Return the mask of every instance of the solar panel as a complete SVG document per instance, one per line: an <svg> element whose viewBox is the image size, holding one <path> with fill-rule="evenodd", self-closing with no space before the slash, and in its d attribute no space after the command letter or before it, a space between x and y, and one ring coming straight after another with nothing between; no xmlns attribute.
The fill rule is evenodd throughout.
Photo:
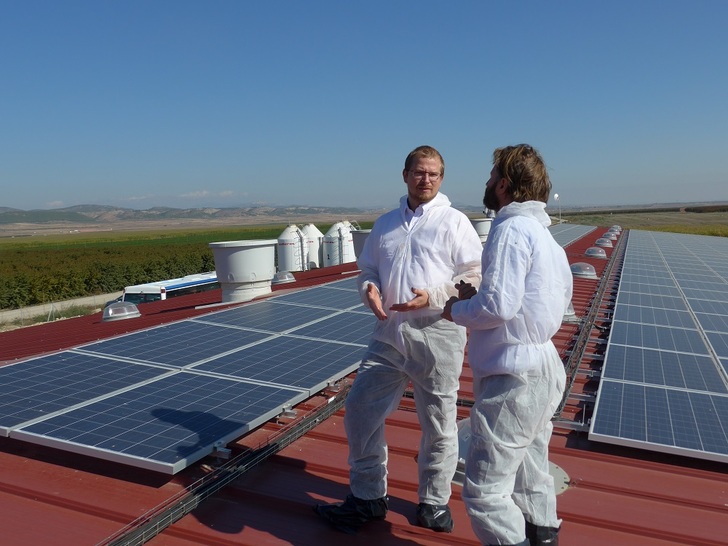
<svg viewBox="0 0 728 546"><path fill-rule="evenodd" d="M355 286L351 288L345 288L344 286L334 287L330 287L304 290L283 295L274 300L279 303L291 303L341 310L357 308L364 309L359 293ZM365 310L370 313L369 309Z"/></svg>
<svg viewBox="0 0 728 546"><path fill-rule="evenodd" d="M599 406L600 418L594 421L589 434L590 439L607 441L616 444L637 447L725 462L728 446L725 425L728 420L728 396L652 387L644 385L620 382L604 379L600 387L597 402Z"/></svg>
<svg viewBox="0 0 728 546"><path fill-rule="evenodd" d="M312 324L293 330L291 334L315 338L367 345L377 319L369 312L365 313L347 312L341 314L329 317Z"/></svg>
<svg viewBox="0 0 728 546"><path fill-rule="evenodd" d="M130 386L159 377L170 372L164 369L150 366L137 365L71 352L64 352L0 367L0 433L7 437L12 428L20 424L42 418Z"/></svg>
<svg viewBox="0 0 728 546"><path fill-rule="evenodd" d="M728 241L718 238L638 231L632 230L629 234L598 395L590 427L590 439L708 459L728 462L728 331L728 309L725 305L728 292L728 276L720 273L728 262Z"/></svg>
<svg viewBox="0 0 728 546"><path fill-rule="evenodd" d="M554 238L554 239L560 246L565 247L589 233L597 229L593 226L586 226L575 224L562 223L549 226L549 230Z"/></svg>
<svg viewBox="0 0 728 546"><path fill-rule="evenodd" d="M302 400L308 395L294 390L184 372L177 373L11 432L11 437L113 461L125 463L156 471L174 473L209 454L212 446L221 441L223 445L280 413L286 406Z"/></svg>
<svg viewBox="0 0 728 546"><path fill-rule="evenodd" d="M80 347L81 351L102 355L131 359L135 361L155 363L180 368L191 364L241 347L268 337L270 334L237 329L190 320L186 320L151 329L145 330Z"/></svg>
<svg viewBox="0 0 728 546"><path fill-rule="evenodd" d="M191 369L244 379L305 389L311 395L325 386L328 382L344 373L349 373L357 368L363 354L364 347L360 345L339 344L316 340L284 336L280 336L242 350L216 358L195 366Z"/></svg>
<svg viewBox="0 0 728 546"><path fill-rule="evenodd" d="M190 320L194 322L201 322L242 327L269 332L285 332L333 314L331 309L293 305L288 305L278 302L273 298L248 305L214 313Z"/></svg>
<svg viewBox="0 0 728 546"><path fill-rule="evenodd" d="M0 368L0 432L9 437L172 474L212 452L216 445L224 445L358 368L375 320L369 310L363 308L354 279L347 279L303 291L286 293L256 302L90 344L52 355Z"/></svg>

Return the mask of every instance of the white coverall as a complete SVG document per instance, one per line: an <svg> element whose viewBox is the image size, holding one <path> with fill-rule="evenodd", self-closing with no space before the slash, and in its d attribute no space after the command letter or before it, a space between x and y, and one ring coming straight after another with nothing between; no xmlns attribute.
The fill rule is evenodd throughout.
<svg viewBox="0 0 728 546"><path fill-rule="evenodd" d="M406 195L400 199L400 207L381 216L375 223L358 260L360 293L363 301L368 307L367 286L373 283L379 290L387 320L377 321L372 338L345 404L345 424L349 445L350 487L355 497L368 500L384 497L387 493L387 448L384 432L384 420L398 405L408 382L412 382L419 421L422 429L418 466L419 472L419 502L441 505L447 504L451 492L450 485L458 460L456 413L457 390L464 357L465 329L439 317L446 301L458 292L453 285L460 281L479 283L482 244L469 219L451 206L446 196L439 192L433 200L418 207L414 214L408 208ZM428 290L429 307L407 312L390 311L390 306L413 299L412 287Z"/></svg>
<svg viewBox="0 0 728 546"><path fill-rule="evenodd" d="M475 403L471 411L471 446L466 458L466 479L462 494L475 533L483 544L519 544L525 540L524 517L536 526L558 528L555 491L548 465L548 445L552 430L551 419L561 400L565 386L565 373L563 364L551 339L558 330L572 295L573 279L564 250L556 243L547 228L551 223L542 201L511 202L501 209L493 223L483 251L482 266L482 283L476 296L452 305L453 322L470 328L468 351L469 364L473 371Z"/></svg>

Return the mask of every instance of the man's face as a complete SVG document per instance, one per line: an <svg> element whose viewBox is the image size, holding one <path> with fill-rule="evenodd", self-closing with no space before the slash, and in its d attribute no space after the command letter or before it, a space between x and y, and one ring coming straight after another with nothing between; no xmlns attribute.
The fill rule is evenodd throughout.
<svg viewBox="0 0 728 546"><path fill-rule="evenodd" d="M500 210L501 206L496 191L496 187L501 178L500 174L497 168L494 166L491 171L489 180L487 181L483 203L485 207L496 212Z"/></svg>
<svg viewBox="0 0 728 546"><path fill-rule="evenodd" d="M416 158L412 164L409 170L403 171L403 177L408 189L408 200L410 208L414 211L420 204L429 202L436 196L439 191L443 178L440 174L442 170L442 165L438 159L428 158Z"/></svg>

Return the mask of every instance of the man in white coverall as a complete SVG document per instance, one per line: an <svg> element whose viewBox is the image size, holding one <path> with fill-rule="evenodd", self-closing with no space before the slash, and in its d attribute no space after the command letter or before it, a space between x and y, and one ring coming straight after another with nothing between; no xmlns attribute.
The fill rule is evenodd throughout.
<svg viewBox="0 0 728 546"><path fill-rule="evenodd" d="M384 431L385 418L397 408L407 385L411 381L422 434L418 462L419 480L417 518L418 524L436 531L450 532L454 526L448 505L458 458L456 411L457 395L466 339L465 329L441 318L444 305L457 291L454 285L459 282L479 283L482 244L469 219L451 206L447 197L439 191L444 174L444 162L438 151L429 146L419 146L406 157L403 174L408 194L400 198L400 207L383 215L375 223L358 260L360 293L363 301L379 319L346 401L344 422L349 444L350 483L351 494L341 503L317 505L314 510L338 530L354 534L367 520L384 519L388 508L387 489L387 448Z"/></svg>
<svg viewBox="0 0 728 546"><path fill-rule="evenodd" d="M564 251L554 240L547 228L551 222L544 210L552 187L540 153L530 146L523 144L496 149L493 155L493 168L486 186L484 205L497 212L483 251L482 264L482 282L478 291L472 286L459 286L460 297L447 302L442 316L469 328L468 357L473 376L475 403L471 411L471 445L466 457L465 482L462 495L475 533L484 545L557 545L560 521L557 517L554 484L549 472L548 445L552 430L551 419L561 400L565 386L565 369L551 338L558 330L572 295L572 274Z"/></svg>

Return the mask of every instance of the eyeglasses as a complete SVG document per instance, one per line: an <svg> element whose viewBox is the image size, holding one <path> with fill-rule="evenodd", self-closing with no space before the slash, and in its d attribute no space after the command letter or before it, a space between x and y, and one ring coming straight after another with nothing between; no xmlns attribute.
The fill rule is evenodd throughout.
<svg viewBox="0 0 728 546"><path fill-rule="evenodd" d="M429 180L436 181L441 177L441 173L437 172L432 172L416 170L417 171L409 171L413 176L415 180L424 180L426 176L429 176Z"/></svg>

